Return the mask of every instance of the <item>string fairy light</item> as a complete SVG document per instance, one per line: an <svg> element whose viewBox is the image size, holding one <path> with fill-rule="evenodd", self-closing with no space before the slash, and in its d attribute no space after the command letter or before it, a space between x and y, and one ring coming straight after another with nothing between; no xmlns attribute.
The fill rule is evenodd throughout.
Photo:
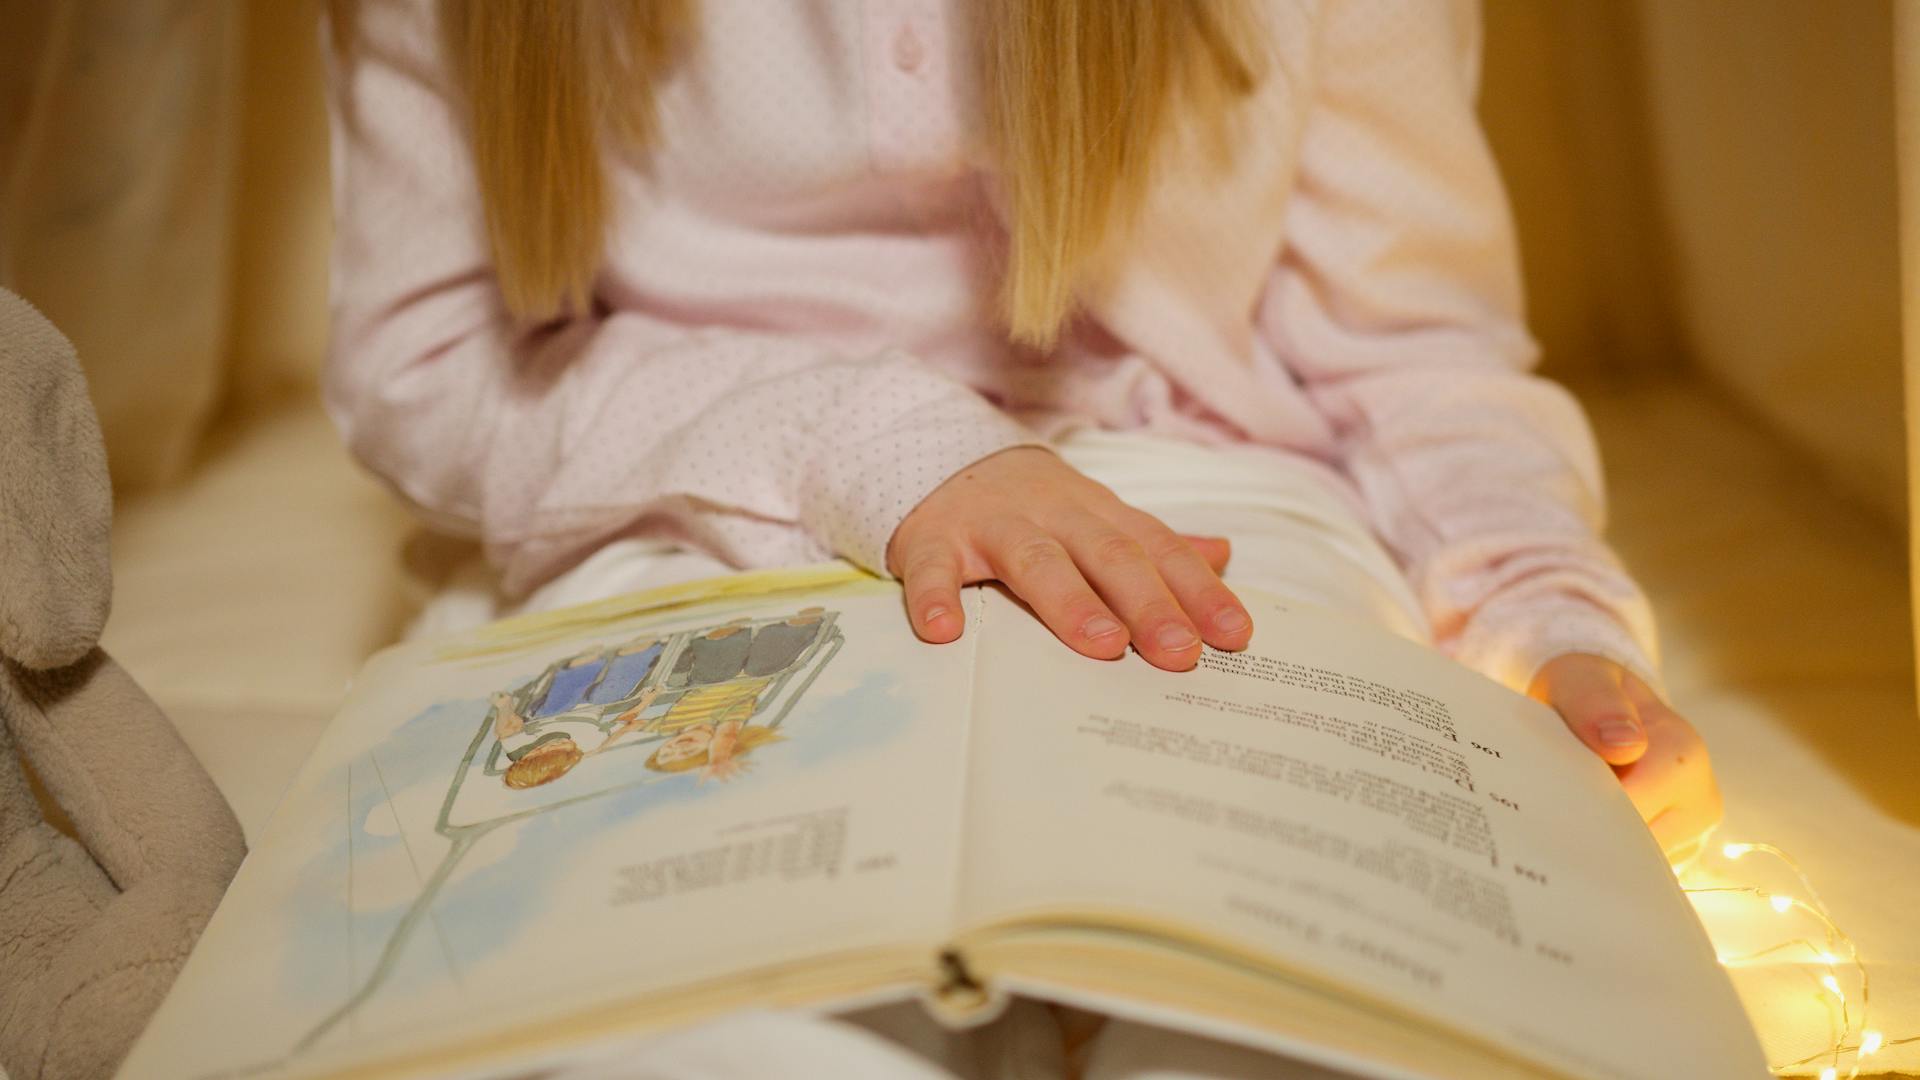
<svg viewBox="0 0 1920 1080"><path fill-rule="evenodd" d="M1871 997L1870 975L1855 942L1839 927L1802 866L1782 849L1767 843L1740 842L1723 844L1719 853L1731 863L1751 854L1765 854L1784 866L1797 880L1799 894L1746 885L1685 886L1687 866L1675 867L1676 878L1682 878L1682 891L1688 895L1727 894L1753 897L1782 917L1801 912L1819 924L1824 941L1818 942L1803 936L1740 954L1717 953L1721 965L1734 969L1790 950L1803 949L1825 969L1815 981L1836 1003L1840 1016L1839 1029L1831 1045L1796 1061L1772 1067L1776 1074L1826 1060L1819 1074L1820 1080L1840 1080L1842 1063L1851 1057L1847 1080L1858 1077L1864 1060L1891 1046L1920 1043L1920 1035L1889 1040L1879 1031L1868 1028ZM1838 975L1841 967L1850 967L1859 987L1857 1002L1849 998ZM1859 1041L1851 1041L1857 1024Z"/></svg>
<svg viewBox="0 0 1920 1080"><path fill-rule="evenodd" d="M1845 1045L1840 1048L1843 1053L1857 1053L1862 1056L1866 1056L1884 1047L1888 1047L1920 1043L1920 1035L1893 1040L1883 1040L1880 1032L1870 1032L1871 1039L1863 1038L1859 1045ZM1826 1048L1807 1056L1774 1068L1775 1072L1806 1065L1825 1057L1831 1052Z"/></svg>

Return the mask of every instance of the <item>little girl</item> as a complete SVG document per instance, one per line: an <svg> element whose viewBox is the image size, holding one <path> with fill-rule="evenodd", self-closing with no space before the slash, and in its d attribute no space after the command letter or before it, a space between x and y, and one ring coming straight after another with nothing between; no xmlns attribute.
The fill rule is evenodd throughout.
<svg viewBox="0 0 1920 1080"><path fill-rule="evenodd" d="M1480 44L1477 16L1465 0L987 0L550 0L334 0L331 13L336 237L328 405L354 453L437 527L482 540L490 576L428 612L429 626L551 605L723 570L840 557L903 581L912 630L931 643L961 635L961 585L999 579L1076 652L1190 669L1204 643L1236 650L1253 630L1231 587L1236 581L1374 620L1547 702L1618 775L1659 839L1671 848L1696 838L1718 818L1718 798L1699 737L1657 696L1652 622L1642 595L1601 541L1602 493L1596 450L1577 404L1533 375L1508 210L1473 108ZM1141 1076L1152 1060L1180 1075L1278 1075L1272 1059L1117 1021L1092 1040L1063 1040L1046 1009L1020 1007L990 1037L1098 1076ZM949 1040L897 1017L862 1019L933 1064L984 1074L982 1039Z"/></svg>

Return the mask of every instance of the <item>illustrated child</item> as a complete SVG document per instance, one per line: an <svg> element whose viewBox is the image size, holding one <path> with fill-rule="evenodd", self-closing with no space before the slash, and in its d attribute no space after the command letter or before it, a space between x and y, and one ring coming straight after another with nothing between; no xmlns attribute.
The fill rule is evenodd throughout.
<svg viewBox="0 0 1920 1080"><path fill-rule="evenodd" d="M642 715L652 704L662 689L656 685L643 690L630 706L616 717L604 741L592 753L599 753L624 736L649 726L649 721L643 720Z"/></svg>
<svg viewBox="0 0 1920 1080"><path fill-rule="evenodd" d="M695 686L682 693L665 712L650 724L651 730L672 733L694 726L749 719L758 709L760 693L772 682L770 676L736 678L716 685Z"/></svg>
<svg viewBox="0 0 1920 1080"><path fill-rule="evenodd" d="M493 732L503 755L510 763L503 775L503 782L510 788L520 789L544 785L565 775L582 760L605 746L598 724L588 717L570 717L557 721L530 721L516 710L514 696L507 692L495 692L490 698L493 714ZM593 737L594 750L585 752L580 745L579 739Z"/></svg>
<svg viewBox="0 0 1920 1080"><path fill-rule="evenodd" d="M724 682L740 675L748 656L753 635L748 625L752 620L739 618L711 629L689 641L680 654L668 679L669 687L701 686Z"/></svg>
<svg viewBox="0 0 1920 1080"><path fill-rule="evenodd" d="M764 726L748 726L738 719L726 719L685 728L663 743L646 761L647 768L671 774L700 768L700 780L728 780L744 772L747 766L746 755L758 747L784 738L772 729Z"/></svg>
<svg viewBox="0 0 1920 1080"><path fill-rule="evenodd" d="M599 682L585 695L585 703L597 705L610 705L632 696L650 674L662 654L666 643L658 638L642 638L615 649Z"/></svg>
<svg viewBox="0 0 1920 1080"><path fill-rule="evenodd" d="M769 676L777 674L791 665L818 637L825 609L818 607L807 607L784 621L769 624L755 630L743 667L744 673L749 676Z"/></svg>
<svg viewBox="0 0 1920 1080"><path fill-rule="evenodd" d="M503 780L507 787L515 789L526 789L550 783L566 775L586 756L570 735L560 732L552 732L541 736L526 748L508 753L512 763L505 771Z"/></svg>
<svg viewBox="0 0 1920 1080"><path fill-rule="evenodd" d="M526 728L526 720L519 713L515 706L514 697L510 692L498 691L489 696L494 716L494 733L496 740L504 744L511 738L521 735Z"/></svg>
<svg viewBox="0 0 1920 1080"><path fill-rule="evenodd" d="M546 676L544 689L537 687L533 698L537 703L530 710L531 718L545 718L565 712L582 704L607 666L610 652L604 647L598 647L575 656Z"/></svg>
<svg viewBox="0 0 1920 1080"><path fill-rule="evenodd" d="M694 726L750 718L756 709L760 693L772 680L768 677L742 677L750 653L754 634L748 625L752 620L740 618L709 630L688 642L668 679L668 687L684 687L663 715L651 723L652 730L671 733Z"/></svg>

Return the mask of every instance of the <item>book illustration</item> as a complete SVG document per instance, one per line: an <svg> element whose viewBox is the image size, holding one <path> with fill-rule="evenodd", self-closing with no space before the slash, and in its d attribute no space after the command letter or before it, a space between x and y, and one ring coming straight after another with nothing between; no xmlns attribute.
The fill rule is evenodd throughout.
<svg viewBox="0 0 1920 1080"><path fill-rule="evenodd" d="M495 830L593 800L663 783L693 786L738 778L749 770L754 753L788 738L782 726L794 707L846 642L834 612L815 606L769 618L736 618L720 624L596 645L554 662L538 675L488 696L486 713L451 772L434 831L446 844L444 856L390 932L370 972L342 1003L300 1039L292 1052L301 1054L335 1030L381 989L467 853Z"/></svg>
<svg viewBox="0 0 1920 1080"><path fill-rule="evenodd" d="M800 658L818 645L823 635L837 634L823 608L810 607L784 619L759 622L742 618L669 640L646 635L622 644L597 646L555 663L536 679L490 697L492 739L482 771L515 791L539 787L561 780L587 759L613 749L651 747L645 767L660 773L696 771L699 779L728 779L744 771L751 750L780 739L777 722L756 722L765 702L779 699Z"/></svg>

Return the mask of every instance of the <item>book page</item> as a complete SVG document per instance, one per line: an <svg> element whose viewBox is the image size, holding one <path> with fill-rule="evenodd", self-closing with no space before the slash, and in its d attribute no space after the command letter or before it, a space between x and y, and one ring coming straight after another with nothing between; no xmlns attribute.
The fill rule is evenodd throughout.
<svg viewBox="0 0 1920 1080"><path fill-rule="evenodd" d="M751 975L752 998L805 998L793 988L834 984L804 962L837 955L870 977L933 979L934 957L952 924L973 642L921 645L906 628L898 587L845 573L722 579L708 595L682 587L622 614L563 612L465 638L400 646L372 660L247 860L178 983L128 1064L130 1076L321 1074L548 1036L584 1009L630 1026L685 1016L688 1001L726 1002L714 985ZM622 1018L608 1003L652 1001Z"/></svg>
<svg viewBox="0 0 1920 1080"><path fill-rule="evenodd" d="M1551 711L1388 631L1243 591L1257 631L1244 653L1208 651L1195 672L1160 672L1135 656L1107 663L1074 655L1019 605L996 592L984 599L961 917L976 927L1017 922L1132 927L1176 937L1240 963L1250 959L1433 1021L1568 1075L1598 1077L1753 1077L1766 1065L1714 953L1661 854L1607 766L1578 743Z"/></svg>

